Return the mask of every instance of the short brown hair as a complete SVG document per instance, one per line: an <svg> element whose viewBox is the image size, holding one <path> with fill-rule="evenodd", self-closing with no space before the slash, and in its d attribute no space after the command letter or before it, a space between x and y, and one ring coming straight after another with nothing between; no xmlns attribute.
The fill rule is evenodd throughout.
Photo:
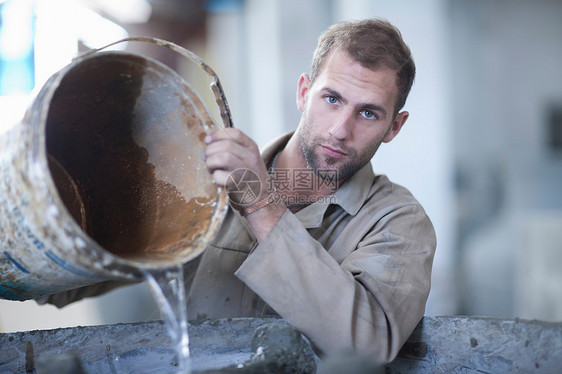
<svg viewBox="0 0 562 374"><path fill-rule="evenodd" d="M395 114L404 106L415 77L415 65L410 50L403 40L400 31L388 21L381 19L367 19L359 21L345 21L334 24L320 35L317 46L313 56L311 71L311 79L313 83L320 73L322 66L330 51L340 49L347 52L353 59L365 67L371 69L386 67L396 71L397 77L397 85L399 89L399 95L395 110Z"/></svg>

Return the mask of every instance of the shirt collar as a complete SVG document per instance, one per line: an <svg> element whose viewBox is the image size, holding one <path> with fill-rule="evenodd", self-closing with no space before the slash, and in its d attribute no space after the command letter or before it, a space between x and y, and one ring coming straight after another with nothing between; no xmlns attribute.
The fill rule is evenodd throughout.
<svg viewBox="0 0 562 374"><path fill-rule="evenodd" d="M282 135L274 139L261 148L262 157L267 165L275 155L284 148L294 133L293 131Z"/></svg>
<svg viewBox="0 0 562 374"><path fill-rule="evenodd" d="M369 162L359 170L351 177L346 181L343 184L335 193L337 203L351 215L355 215L363 205L368 196L375 177L375 175L372 169L371 163Z"/></svg>
<svg viewBox="0 0 562 374"><path fill-rule="evenodd" d="M375 175L369 162L348 179L342 185L334 194L320 202L314 203L300 210L296 215L306 228L311 228L320 227L324 215L331 202L341 206L349 215L355 215L363 205L369 194ZM267 165L275 154L281 150L288 142L294 132L290 132L279 137L266 144L262 149L262 156Z"/></svg>

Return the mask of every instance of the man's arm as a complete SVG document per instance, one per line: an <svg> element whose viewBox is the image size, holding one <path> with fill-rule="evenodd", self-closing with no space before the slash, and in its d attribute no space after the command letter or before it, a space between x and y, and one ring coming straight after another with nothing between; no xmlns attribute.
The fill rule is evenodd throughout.
<svg viewBox="0 0 562 374"><path fill-rule="evenodd" d="M432 225L419 205L407 205L382 217L363 238L360 228L350 223L329 251L313 239L295 216L287 212L270 233L257 247L235 274L284 318L307 335L316 346L326 354L340 353L351 350L369 355L383 362L389 362L394 358L423 315L430 286L431 265L435 247L435 239ZM359 242L354 244L352 238L354 231Z"/></svg>

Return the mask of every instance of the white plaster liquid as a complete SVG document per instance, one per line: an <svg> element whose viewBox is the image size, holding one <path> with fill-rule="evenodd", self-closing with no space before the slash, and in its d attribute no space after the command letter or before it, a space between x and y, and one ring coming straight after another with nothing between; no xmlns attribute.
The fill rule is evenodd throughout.
<svg viewBox="0 0 562 374"><path fill-rule="evenodd" d="M168 334L170 337L176 353L178 369L178 373L191 373L191 367L187 315L186 297L183 273L183 267L181 265L164 270L145 272L152 293L160 309L162 317L166 325Z"/></svg>

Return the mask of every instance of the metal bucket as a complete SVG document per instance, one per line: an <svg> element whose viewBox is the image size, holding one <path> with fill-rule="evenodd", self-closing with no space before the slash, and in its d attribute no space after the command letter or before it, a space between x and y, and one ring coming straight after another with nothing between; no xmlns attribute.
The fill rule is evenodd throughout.
<svg viewBox="0 0 562 374"><path fill-rule="evenodd" d="M45 84L19 124L0 137L0 298L16 300L31 299L110 279L142 280L144 270L162 269L188 262L200 254L217 231L226 211L226 193L214 184L203 160L204 136L217 126L199 97L179 75L158 61L127 52L100 52L101 48L83 55L57 73ZM165 41L142 37L122 40L151 42L170 48L199 63L213 78L212 85L224 120L229 118L228 108L217 77L211 69L189 51Z"/></svg>

